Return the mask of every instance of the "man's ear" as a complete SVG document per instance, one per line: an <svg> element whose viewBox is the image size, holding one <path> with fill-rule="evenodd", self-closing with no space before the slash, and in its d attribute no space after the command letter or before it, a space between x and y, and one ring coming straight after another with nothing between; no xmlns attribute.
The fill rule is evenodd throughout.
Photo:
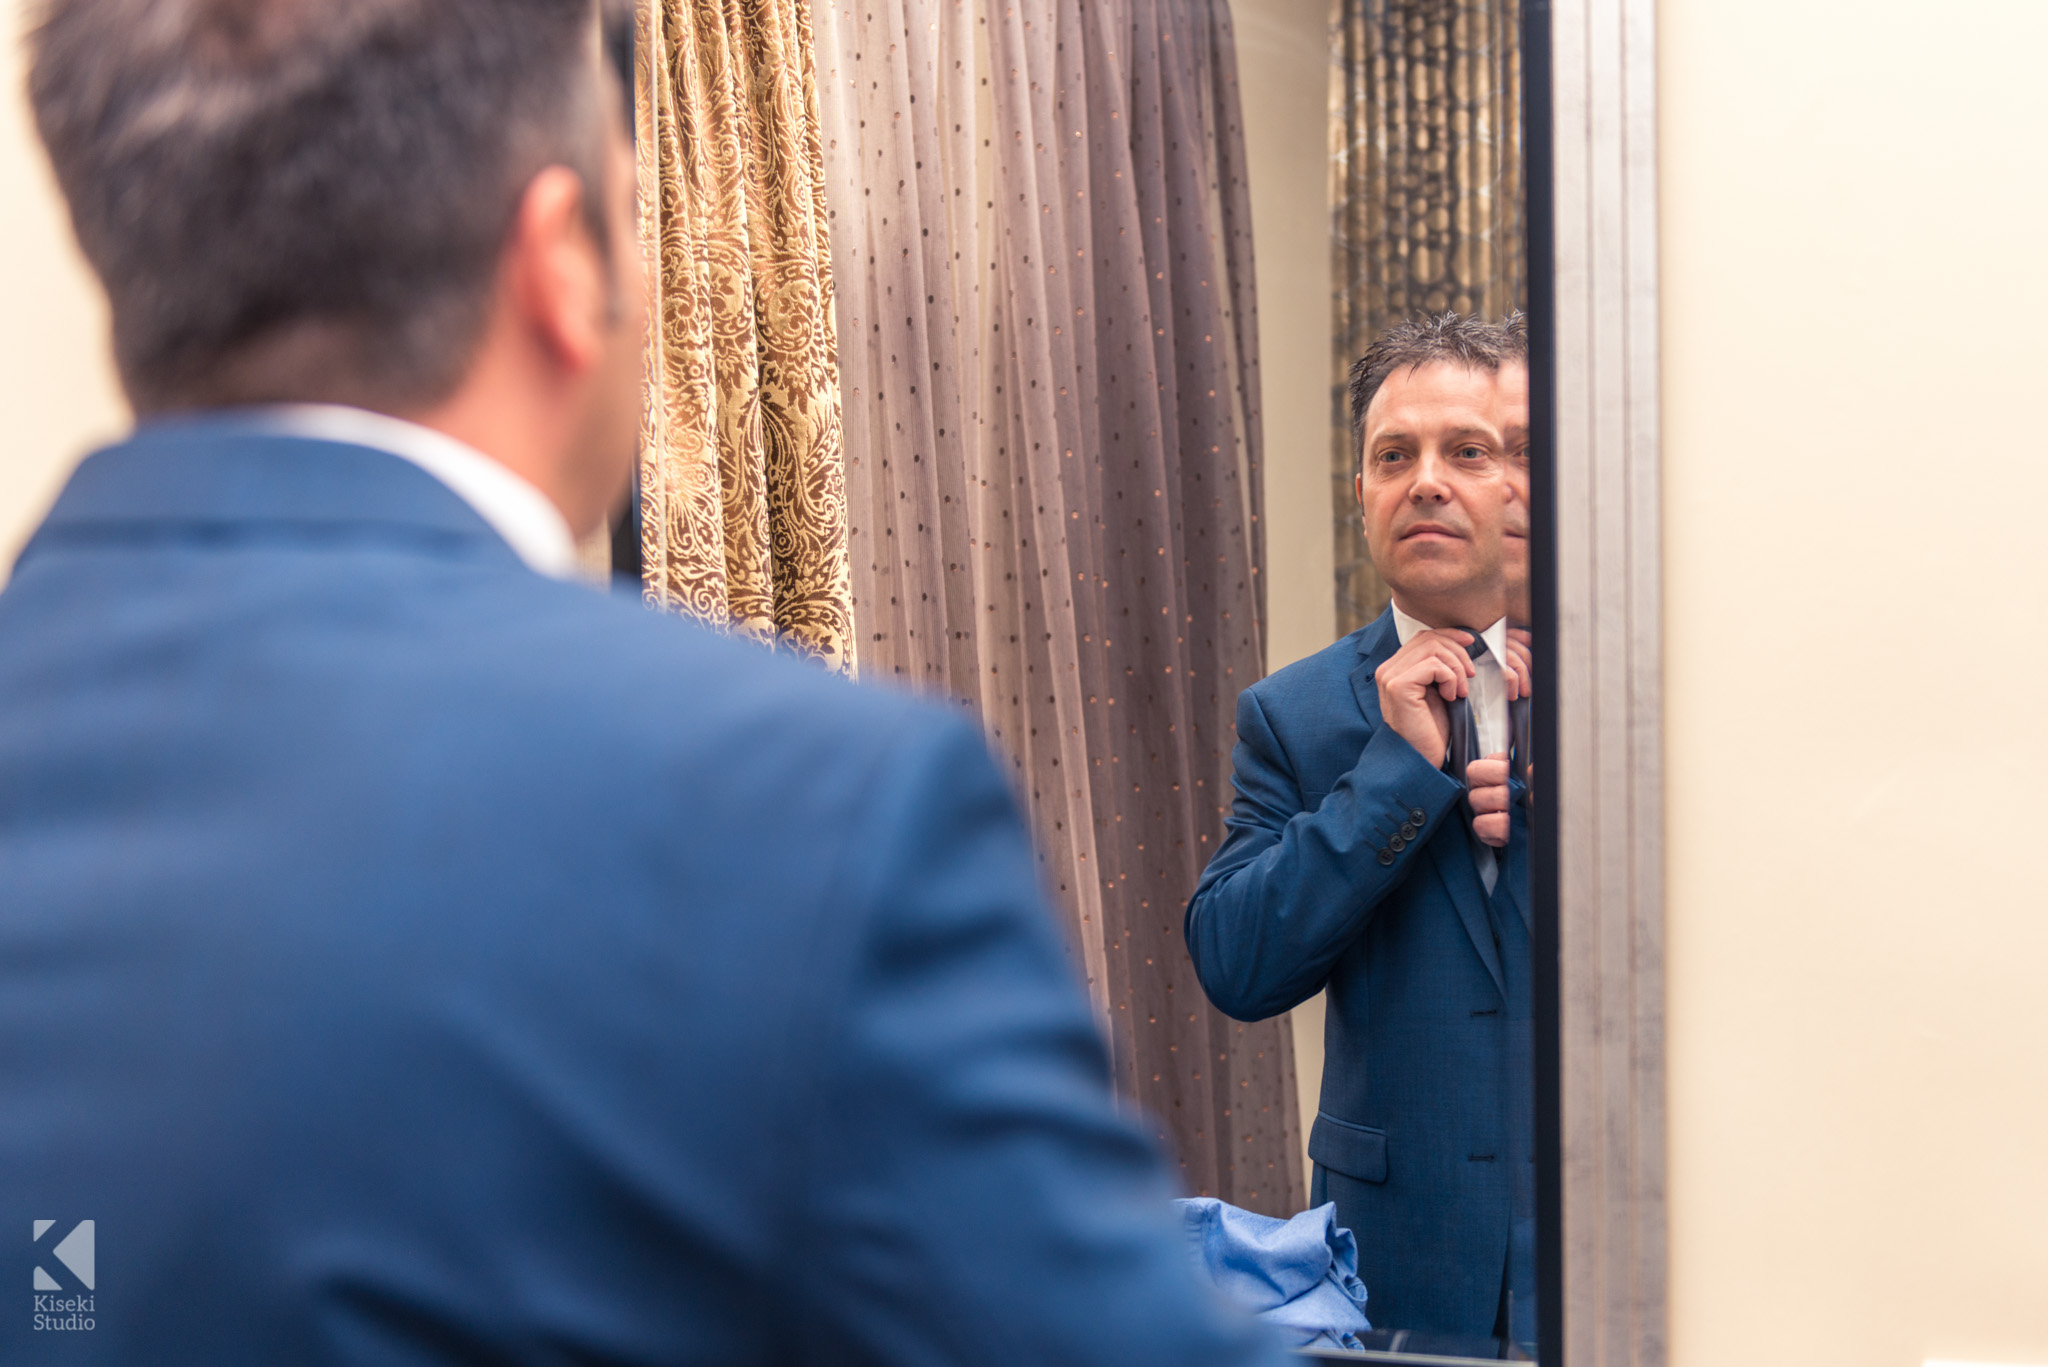
<svg viewBox="0 0 2048 1367"><path fill-rule="evenodd" d="M610 328L611 284L601 245L592 239L585 199L592 191L577 173L563 166L550 166L536 175L521 198L508 242L506 267L512 304L526 333L552 360L573 374L590 369L602 356Z"/></svg>

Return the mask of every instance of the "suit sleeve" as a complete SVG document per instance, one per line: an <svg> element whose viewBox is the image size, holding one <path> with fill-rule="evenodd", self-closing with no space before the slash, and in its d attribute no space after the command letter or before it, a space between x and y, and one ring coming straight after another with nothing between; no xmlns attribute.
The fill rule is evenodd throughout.
<svg viewBox="0 0 2048 1367"><path fill-rule="evenodd" d="M1158 1151L1114 1107L1107 1058L1066 948L1044 904L1024 827L978 733L952 720L893 737L865 838L849 869L840 948L818 959L845 962L819 1020L806 1177L793 1195L805 1243L816 1261L802 1272L816 1358L836 1363L941 1364L1284 1364L1278 1345L1198 1282L1168 1201L1176 1195Z"/></svg>
<svg viewBox="0 0 2048 1367"><path fill-rule="evenodd" d="M1205 870L1187 909L1183 931L1203 990L1220 1010L1240 1020L1261 1020L1294 1007L1321 989L1334 964L1369 923L1377 908L1411 875L1430 837L1444 820L1454 820L1463 787L1429 763L1389 726L1375 728L1354 765L1313 811L1305 810L1304 796L1255 691L1247 689L1239 698L1232 776L1236 794L1225 841Z"/></svg>

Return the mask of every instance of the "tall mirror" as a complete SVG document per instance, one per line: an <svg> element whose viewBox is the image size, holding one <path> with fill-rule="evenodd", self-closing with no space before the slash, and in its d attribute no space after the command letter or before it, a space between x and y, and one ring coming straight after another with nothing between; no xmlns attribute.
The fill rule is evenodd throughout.
<svg viewBox="0 0 2048 1367"><path fill-rule="evenodd" d="M1370 1325L1318 1356L1412 1360L1537 1358L1543 1337L1537 1080L1539 1023L1537 903L1531 881L1537 659L1543 647L1531 595L1532 427L1522 22L1518 0L1333 0L1328 8L1329 434L1334 614L1326 644L1275 666L1238 701L1227 832L1187 907L1187 944L1207 999L1238 1020L1301 1013L1297 1062L1309 1171L1306 1201L1350 1234ZM1238 0L1238 34L1248 46L1293 17L1285 6ZM1289 93L1245 82L1247 122ZM1271 469L1308 454L1272 444Z"/></svg>
<svg viewBox="0 0 2048 1367"><path fill-rule="evenodd" d="M1326 1319L1290 1331L1303 1352L1397 1360L1533 1358L1548 1338L1541 1125L1545 930L1530 876L1542 778L1541 456L1531 444L1532 300L1523 0L1050 0L1012 5L815 0L819 180L762 279L829 279L840 433L819 415L823 348L761 333L795 435L758 461L774 552L744 584L706 544L688 498L649 498L643 570L657 601L755 603L746 624L864 678L946 696L977 717L1010 771L1126 1100L1178 1165L1191 1225L1294 1231L1322 1268L1303 1285L1271 1274L1262 1313L1324 1294ZM765 250L754 236L717 237L733 198L708 196L676 214L673 234L704 233L704 258ZM657 405L692 412L682 367L658 377ZM676 107L677 145L717 145L689 130L718 111ZM840 440L844 485L800 464ZM654 451L642 473L655 495L680 486ZM794 92L762 107L797 108L807 67L776 68Z"/></svg>

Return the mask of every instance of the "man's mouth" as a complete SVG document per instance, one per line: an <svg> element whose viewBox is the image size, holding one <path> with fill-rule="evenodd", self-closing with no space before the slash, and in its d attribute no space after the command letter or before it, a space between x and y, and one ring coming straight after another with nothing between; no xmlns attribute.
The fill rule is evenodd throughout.
<svg viewBox="0 0 2048 1367"><path fill-rule="evenodd" d="M1404 541L1424 536L1435 536L1451 539L1462 539L1460 534L1442 524L1432 523L1419 523L1403 531L1399 539Z"/></svg>

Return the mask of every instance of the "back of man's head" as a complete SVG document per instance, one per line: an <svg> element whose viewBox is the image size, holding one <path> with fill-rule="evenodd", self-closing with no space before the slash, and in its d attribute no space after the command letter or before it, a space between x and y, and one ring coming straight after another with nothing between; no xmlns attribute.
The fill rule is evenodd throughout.
<svg viewBox="0 0 2048 1367"><path fill-rule="evenodd" d="M593 0L43 0L31 38L30 90L36 119L70 209L78 239L110 297L117 367L139 413L256 402L329 401L394 411L432 404L454 390L480 338L494 298L499 251L527 183L546 165L565 165L582 175L596 242L605 243L600 185L609 94L600 87Z"/></svg>

